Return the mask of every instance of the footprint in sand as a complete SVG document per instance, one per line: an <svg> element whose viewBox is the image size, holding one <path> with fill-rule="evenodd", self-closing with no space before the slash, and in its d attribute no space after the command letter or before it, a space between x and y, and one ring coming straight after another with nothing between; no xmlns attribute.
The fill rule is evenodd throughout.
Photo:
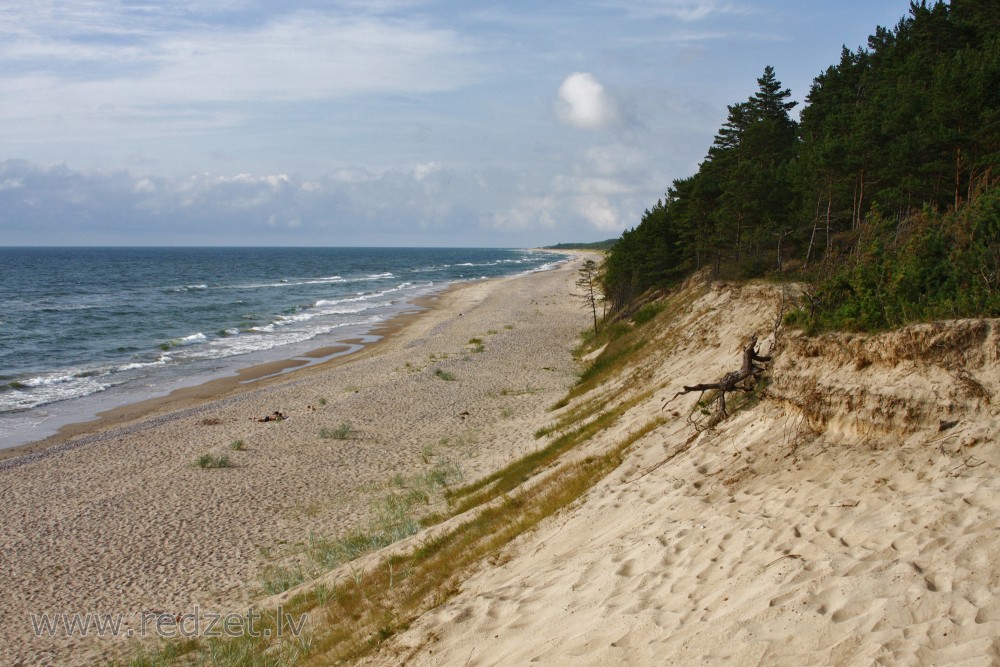
<svg viewBox="0 0 1000 667"><path fill-rule="evenodd" d="M843 606L832 613L830 617L833 622L838 624L846 622L859 617L868 612L872 603L868 601L849 601Z"/></svg>
<svg viewBox="0 0 1000 667"><path fill-rule="evenodd" d="M634 560L628 559L616 572L617 576L629 577L633 576L635 571L634 564Z"/></svg>
<svg viewBox="0 0 1000 667"><path fill-rule="evenodd" d="M988 604L981 607L978 611L975 617L975 622L978 624L990 623L991 622L1000 621L1000 600L994 600Z"/></svg>

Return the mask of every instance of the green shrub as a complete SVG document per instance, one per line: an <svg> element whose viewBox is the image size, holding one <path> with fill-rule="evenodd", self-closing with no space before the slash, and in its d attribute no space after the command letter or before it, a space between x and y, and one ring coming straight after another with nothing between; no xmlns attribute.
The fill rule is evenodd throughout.
<svg viewBox="0 0 1000 667"><path fill-rule="evenodd" d="M653 302L645 305L641 308L633 315L632 320L636 326L641 326L647 323L656 317L664 309L665 305L660 302Z"/></svg>
<svg viewBox="0 0 1000 667"><path fill-rule="evenodd" d="M882 216L877 211L870 214L860 233L854 256L840 259L832 274L819 279L809 310L790 315L785 322L804 328L807 332L828 330L876 331L899 327L913 322L981 316L996 317L1000 312L1000 192L991 192L958 212L939 213L928 209L899 220Z"/></svg>

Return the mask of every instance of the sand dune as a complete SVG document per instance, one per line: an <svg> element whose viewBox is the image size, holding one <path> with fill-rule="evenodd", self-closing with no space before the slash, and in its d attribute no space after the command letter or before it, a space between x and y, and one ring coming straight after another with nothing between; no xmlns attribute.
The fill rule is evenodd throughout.
<svg viewBox="0 0 1000 667"><path fill-rule="evenodd" d="M474 573L454 598L420 618L408 631L393 639L370 664L447 665L900 665L986 665L1000 663L1000 454L997 444L1000 338L995 321L968 321L919 326L873 337L839 335L810 339L785 333L778 342L765 398L701 433L686 419L692 412L706 425L689 393L665 404L685 384L713 381L739 365L739 353L750 334L759 334L764 351L771 348L780 292L772 286L693 286L677 299L686 301L673 322L662 324L637 364L598 390L620 401L652 388L656 391L588 445L593 450L607 448L652 419L667 415L668 421L635 443L624 463L575 506L509 546L497 566Z"/></svg>

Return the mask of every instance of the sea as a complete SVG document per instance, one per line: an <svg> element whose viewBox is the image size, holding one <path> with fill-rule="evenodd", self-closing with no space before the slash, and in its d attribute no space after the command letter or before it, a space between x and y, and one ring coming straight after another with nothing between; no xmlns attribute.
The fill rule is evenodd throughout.
<svg viewBox="0 0 1000 667"><path fill-rule="evenodd" d="M375 342L374 328L396 315L416 310L413 300L434 294L456 283L551 269L566 256L542 250L459 248L307 248L19 247L0 249L0 450L51 436L65 424L93 419L102 411L222 377L258 364L301 357L311 363L326 359L301 356L348 339Z"/></svg>

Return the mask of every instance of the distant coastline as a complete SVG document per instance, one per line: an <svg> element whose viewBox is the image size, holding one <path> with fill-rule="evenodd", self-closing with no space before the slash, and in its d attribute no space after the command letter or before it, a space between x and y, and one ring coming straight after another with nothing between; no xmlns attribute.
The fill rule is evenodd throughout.
<svg viewBox="0 0 1000 667"><path fill-rule="evenodd" d="M549 246L545 246L540 249L545 250L553 250L557 251L576 250L583 250L604 251L608 250L621 239L618 238L595 242L583 243L561 243Z"/></svg>

